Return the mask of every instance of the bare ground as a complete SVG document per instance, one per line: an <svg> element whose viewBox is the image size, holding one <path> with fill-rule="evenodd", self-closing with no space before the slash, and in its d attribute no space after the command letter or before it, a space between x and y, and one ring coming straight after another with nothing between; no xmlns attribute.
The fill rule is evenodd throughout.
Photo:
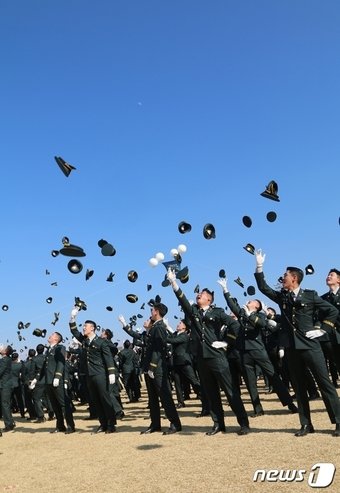
<svg viewBox="0 0 340 493"><path fill-rule="evenodd" d="M86 421L82 419L88 414L85 406L78 406L74 415L78 433L70 435L48 433L54 428L54 422L35 424L15 416L17 426L14 432L4 434L0 439L1 491L52 493L112 492L159 493L261 492L287 491L300 493L315 491L340 492L340 470L335 472L334 481L330 486L321 489L313 487L308 484L312 466L317 463L332 463L337 467L340 463L340 439L330 436L334 426L329 421L322 399L311 402L313 421L317 433L301 438L296 438L293 433L300 428L298 417L282 407L275 395L265 395L263 381L259 384L265 415L251 420L252 433L241 437L236 434L238 426L235 418L224 400L227 432L210 437L205 435L212 425L211 417L195 418L200 409L198 400L186 400L186 408L179 410L183 426L183 432L166 437L159 433L140 435L140 431L150 425L145 392L140 403L124 405L126 417L118 422L117 433L109 435L92 435L91 431L97 427L97 421ZM256 469L305 470L301 473L302 481L252 481ZM245 389L241 389L247 410L251 413L252 409ZM162 423L164 429L168 428L168 421L164 418Z"/></svg>

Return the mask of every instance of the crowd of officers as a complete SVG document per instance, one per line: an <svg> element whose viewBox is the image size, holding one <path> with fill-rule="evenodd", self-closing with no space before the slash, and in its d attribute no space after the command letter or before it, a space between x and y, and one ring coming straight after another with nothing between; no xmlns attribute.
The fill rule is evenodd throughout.
<svg viewBox="0 0 340 493"><path fill-rule="evenodd" d="M258 380L261 375L265 380L268 393L275 393L287 412L299 414L301 428L294 436L303 436L314 432L309 406L309 400L322 397L331 423L335 424L334 436L340 436L340 402L336 391L340 369L340 270L331 268L325 280L329 290L321 297L314 291L300 288L304 273L298 267L287 267L280 289L274 290L267 285L263 272L265 256L259 249L255 252L256 262L255 278L260 291L273 301L275 308L267 306L258 299L250 299L242 307L229 291L226 277L218 280L229 310L215 306L213 290L206 288L197 293L195 302L190 302L177 284L176 273L170 268L166 276L184 314L173 332L166 321L167 307L159 301L152 303L150 317L144 321L143 330L136 330L133 323L128 324L123 316L118 316L123 328L129 337L119 349L110 329L103 329L99 334L94 320L86 320L80 332L76 321L80 310L76 305L71 311L70 330L74 341L67 350L63 344L63 336L56 331L50 334L46 345L38 344L35 349L29 349L27 361L20 361L19 355L10 346L0 345L0 382L1 416L4 422L3 432L12 431L16 425L12 414L19 413L21 417L35 423L55 421L52 433L75 433L76 427L73 416L75 403L87 405L89 413L87 419L98 420L98 425L92 433L115 433L117 420L125 418L121 395L124 391L129 403L138 402L141 397L141 387L144 382L147 390L150 424L141 434L161 432L161 406L170 424L164 435L176 433L183 429L178 411L193 394L201 403L201 411L197 417L210 415L214 426L205 434L210 435L226 431L222 399L224 395L239 424L238 435L247 435L251 430L249 417L255 418L265 414L258 390ZM242 383L246 386L253 409L252 413L246 413L240 389Z"/></svg>

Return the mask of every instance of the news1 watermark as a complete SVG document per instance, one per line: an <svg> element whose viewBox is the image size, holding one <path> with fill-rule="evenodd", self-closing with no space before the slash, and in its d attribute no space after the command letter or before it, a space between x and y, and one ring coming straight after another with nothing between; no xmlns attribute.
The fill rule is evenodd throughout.
<svg viewBox="0 0 340 493"><path fill-rule="evenodd" d="M334 464L330 463L321 462L313 465L309 470L301 469L258 469L254 472L253 479L254 482L269 482L273 483L284 482L290 483L307 481L309 486L313 488L325 488L331 485L335 476L336 468Z"/></svg>

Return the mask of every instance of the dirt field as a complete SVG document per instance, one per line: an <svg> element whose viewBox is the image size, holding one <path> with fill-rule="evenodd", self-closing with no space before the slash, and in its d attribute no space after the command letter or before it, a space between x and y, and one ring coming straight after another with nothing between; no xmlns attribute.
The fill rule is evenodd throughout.
<svg viewBox="0 0 340 493"><path fill-rule="evenodd" d="M97 421L86 421L87 412L85 406L78 406L74 415L78 432L70 435L48 433L54 428L54 422L35 424L15 416L17 426L14 432L4 434L0 439L1 491L50 493L57 492L127 492L160 493L261 492L300 492L315 491L340 492L340 468L335 473L333 484L321 489L308 485L308 479L315 484L311 471L312 466L318 463L332 463L337 467L340 463L340 439L330 436L334 426L330 424L321 399L311 402L313 421L317 433L301 438L294 437L294 432L300 427L297 415L293 415L280 405L275 395L265 395L263 381L259 382L265 415L251 420L252 434L240 437L235 433L239 427L224 399L227 433L209 437L204 434L212 425L210 417L195 418L200 409L198 400L186 400L186 408L179 410L183 426L183 432L169 436L163 436L159 433L140 435L140 431L149 425L148 413L145 392L139 404L124 404L126 417L118 422L117 433L109 435L92 435L91 431L97 427ZM257 469L290 471L290 477L297 475L303 481L253 481L254 474ZM246 392L243 388L243 396L248 412L253 411ZM168 421L164 419L162 423L164 429L168 428Z"/></svg>

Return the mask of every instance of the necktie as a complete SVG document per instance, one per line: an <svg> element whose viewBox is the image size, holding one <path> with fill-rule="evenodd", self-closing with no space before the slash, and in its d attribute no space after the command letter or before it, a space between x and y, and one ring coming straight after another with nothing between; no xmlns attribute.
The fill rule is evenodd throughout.
<svg viewBox="0 0 340 493"><path fill-rule="evenodd" d="M296 296L294 292L292 290L290 293L290 297L292 302L295 303L296 299Z"/></svg>

